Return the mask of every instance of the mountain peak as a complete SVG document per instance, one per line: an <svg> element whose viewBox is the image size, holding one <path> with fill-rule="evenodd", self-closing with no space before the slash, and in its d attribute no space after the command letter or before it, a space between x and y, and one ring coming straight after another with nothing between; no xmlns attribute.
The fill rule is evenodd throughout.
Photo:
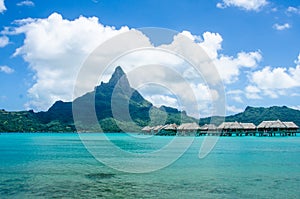
<svg viewBox="0 0 300 199"><path fill-rule="evenodd" d="M112 75L112 76L108 83L109 85L114 86L119 82L120 85L126 86L130 87L127 77L123 70L120 66L117 66L113 74Z"/></svg>

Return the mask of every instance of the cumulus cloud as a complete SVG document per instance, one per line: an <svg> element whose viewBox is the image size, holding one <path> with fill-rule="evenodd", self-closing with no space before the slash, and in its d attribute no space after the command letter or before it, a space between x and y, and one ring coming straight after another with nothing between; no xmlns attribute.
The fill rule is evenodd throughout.
<svg viewBox="0 0 300 199"><path fill-rule="evenodd" d="M7 73L5 74L10 74L14 72L14 69L11 68L7 66L0 66L0 72Z"/></svg>
<svg viewBox="0 0 300 199"><path fill-rule="evenodd" d="M189 114L196 116L200 112L195 112L197 105L204 111L211 107L213 102L220 99L221 94L217 87L221 82L232 83L237 79L242 69L255 67L261 59L260 51L252 52L241 52L234 56L220 54L223 39L219 33L206 32L201 36L194 35L186 30L174 36L172 43L154 47L147 36L137 30L129 31L128 27L117 28L102 25L96 17L87 18L82 16L73 20L63 19L60 14L54 13L48 17L41 19L24 19L16 21L17 27L8 29L6 34L24 34L25 38L22 46L15 50L14 56L22 56L29 64L30 69L35 72L34 78L35 82L27 92L31 100L26 104L27 108L38 110L46 110L57 100L69 101L93 89L101 81L107 81L116 66L121 65L127 74L131 85L136 88L148 99L158 106L163 104L175 106L175 102L179 102L178 107L183 110L187 110ZM78 92L73 93L78 73L89 55L89 63L93 66L88 70L80 70L84 80ZM151 88L143 89L139 87L142 83L152 83L156 82L170 90L171 94L163 90L155 89L152 93ZM99 79L99 68L118 56ZM90 54L101 43L100 54ZM189 64L202 65L198 70L194 68ZM181 57L189 57L189 63ZM141 66L147 66L146 73ZM237 97L235 101L242 101ZM121 53L129 51L125 55ZM221 80L217 74L221 74ZM107 44L108 38L111 43ZM214 63L215 68L210 64Z"/></svg>
<svg viewBox="0 0 300 199"><path fill-rule="evenodd" d="M224 0L221 2L217 3L217 7L223 9L227 7L232 7L232 6L240 8L248 11L252 10L254 11L258 11L263 7L267 5L269 3L265 0Z"/></svg>
<svg viewBox="0 0 300 199"><path fill-rule="evenodd" d="M31 7L35 6L34 2L29 0L24 0L26 1L22 1L16 4L18 6L27 6Z"/></svg>
<svg viewBox="0 0 300 199"><path fill-rule="evenodd" d="M300 70L300 65L295 68L289 68L289 69L281 67L276 68L272 68L268 66L259 71L255 71L252 75L251 77L251 81L255 83L257 85L262 89L283 89L295 87L300 85L300 79L298 79L297 74L299 74Z"/></svg>
<svg viewBox="0 0 300 199"><path fill-rule="evenodd" d="M0 37L0 48L2 48L8 45L9 43L9 38L7 36L4 36Z"/></svg>
<svg viewBox="0 0 300 199"><path fill-rule="evenodd" d="M231 83L237 81L240 73L241 68L253 68L257 66L259 61L261 61L262 57L259 51L255 51L257 52L251 52L247 53L243 52L238 53L236 57L222 55L217 59L215 60L215 64L218 69L219 72L225 83Z"/></svg>
<svg viewBox="0 0 300 199"><path fill-rule="evenodd" d="M273 28L280 31L291 28L291 25L287 23L283 24L279 24L277 23L273 25Z"/></svg>
<svg viewBox="0 0 300 199"><path fill-rule="evenodd" d="M213 61L222 79L226 83L231 83L236 81L239 75L242 68L251 68L256 67L262 58L260 51L248 52L240 52L235 56L230 56L218 53L222 48L222 43L223 39L220 34L216 33L205 32L203 35L203 42L198 44L205 50L208 55Z"/></svg>
<svg viewBox="0 0 300 199"><path fill-rule="evenodd" d="M218 51L222 49L222 48L221 44L223 40L222 36L218 33L205 32L204 34L203 32L203 42L202 42L199 44L206 52L211 59L216 59L218 56Z"/></svg>
<svg viewBox="0 0 300 199"><path fill-rule="evenodd" d="M64 19L60 14L54 13L47 18L43 19L29 19L18 21L19 26L12 30L9 34L25 34L24 44L14 52L14 56L20 55L29 63L29 67L35 72L35 84L28 90L28 94L31 100L26 106L37 110L46 110L55 100L61 100L68 101L72 100L72 92L76 76L83 62L90 53L102 42L122 32L128 31L128 27L123 27L118 30L113 27L107 26L103 26L96 17L87 18L82 16L72 21Z"/></svg>
<svg viewBox="0 0 300 199"><path fill-rule="evenodd" d="M246 89L246 96L250 99L259 99L260 97L259 93L272 98L276 98L280 96L285 95L287 90L295 88L300 87L300 54L295 62L297 67L284 68L286 67L279 67L273 68L269 66L264 67L262 70L256 71L251 74L249 78L251 83Z"/></svg>
<svg viewBox="0 0 300 199"><path fill-rule="evenodd" d="M4 12L6 9L4 2L4 0L0 0L0 13Z"/></svg>

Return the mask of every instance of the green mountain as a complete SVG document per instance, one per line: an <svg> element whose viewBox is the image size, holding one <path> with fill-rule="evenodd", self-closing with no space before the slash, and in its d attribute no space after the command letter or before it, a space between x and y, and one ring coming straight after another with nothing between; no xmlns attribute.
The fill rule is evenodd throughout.
<svg viewBox="0 0 300 199"><path fill-rule="evenodd" d="M143 126L150 125L155 125L169 123L193 122L197 120L186 115L186 113L173 108L164 106L159 108L152 105L149 101L145 100L141 94L136 90L131 88L126 75L119 65L115 70L111 78L108 83L102 83L91 92L87 93L71 102L56 101L48 111L35 113L33 111L25 112L7 112L3 110L0 114L0 132L49 132L84 131L90 131L97 132L102 131L106 132L139 131ZM76 129L74 124L73 111L76 111ZM92 118L93 113L96 113L97 120L93 122ZM98 123L102 126L100 130ZM123 114L127 111L130 114ZM111 107L114 107L113 112ZM95 112L91 111L89 110L95 110Z"/></svg>
<svg viewBox="0 0 300 199"><path fill-rule="evenodd" d="M142 127L148 125L152 126L157 125L175 123L177 124L189 122L198 122L195 118L187 116L185 112L170 107L164 106L158 108L152 105L149 101L145 100L139 92L131 87L126 76L121 67L117 66L111 78L108 83L102 83L95 87L94 91L87 93L71 102L57 101L50 107L48 111L35 113L32 111L10 112L4 110L0 110L0 132L73 132L77 131L84 132L123 132L121 131L133 132L140 131ZM244 112L232 116L222 117L217 116L200 119L200 125L210 123L211 119L217 125L224 121L252 122L257 125L264 120L272 120L293 121L300 127L300 111L289 108L285 106L281 107L274 106L269 108L263 108L247 107ZM76 127L73 118L73 111L76 111ZM93 122L92 117L94 113L97 119ZM101 129L99 128L100 123Z"/></svg>
<svg viewBox="0 0 300 199"><path fill-rule="evenodd" d="M231 116L223 117L219 117L215 116L213 119L215 124L219 125L223 120L230 122L234 122L235 121L249 123L247 122L253 123L256 125L260 124L262 121L275 120L280 119L278 120L285 121L292 121L299 126L300 126L300 111L289 108L285 106L279 107L280 106L275 106L267 108L261 107L252 107L248 106L245 110L244 112L236 114ZM210 123L210 122L212 118L210 117L208 118L204 118L200 120L200 124Z"/></svg>

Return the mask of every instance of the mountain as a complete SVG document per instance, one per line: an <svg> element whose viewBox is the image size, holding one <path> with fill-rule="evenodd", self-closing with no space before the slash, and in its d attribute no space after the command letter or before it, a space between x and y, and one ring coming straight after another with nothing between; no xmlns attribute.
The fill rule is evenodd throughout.
<svg viewBox="0 0 300 199"><path fill-rule="evenodd" d="M261 107L252 107L248 106L245 110L244 112L236 114L231 116L223 117L213 117L213 119L217 125L221 123L224 119L229 122L233 122L235 121L249 123L247 122L253 123L256 125L260 124L263 121L272 120L276 120L278 119L282 121L292 121L299 126L300 126L300 111L298 110L292 109L285 106L279 107L280 106L275 106L267 108ZM206 118L200 119L200 124L210 123L211 117L208 118Z"/></svg>
<svg viewBox="0 0 300 199"><path fill-rule="evenodd" d="M145 100L139 92L131 87L126 75L120 66L117 66L110 80L106 83L101 82L101 85L95 87L94 91L87 93L71 102L57 101L50 107L48 111L35 113L33 111L29 112L18 112L12 113L4 111L0 113L0 125L0 131L4 132L19 131L51 131L49 132L73 131L77 130L82 131L99 131L110 132L133 131L139 131L143 126L150 125L155 125L169 123L193 122L197 120L186 115L186 113L173 108L164 106L159 108L155 107L149 101ZM76 114L76 129L74 123L73 110ZM93 121L93 114L96 113L97 120ZM14 118L18 118L19 123L13 122ZM30 128L26 127L26 123L32 124ZM4 117L6 113L10 117ZM6 122L10 123L9 128ZM127 112L129 114L123 114ZM98 124L100 124L101 130ZM90 110L95 110L94 112Z"/></svg>
<svg viewBox="0 0 300 199"><path fill-rule="evenodd" d="M32 111L9 112L4 110L0 110L0 132L73 132L77 131L82 132L120 132L124 131L129 132L136 132L141 130L141 128L148 125L151 126L162 124L197 122L196 118L188 117L185 111L180 111L172 107L162 106L158 108L154 106L148 101L136 90L131 87L126 75L120 66L117 66L109 82L105 83L101 82L93 91L87 93L71 102L56 101L47 111L36 113ZM264 120L272 120L293 121L300 127L300 111L289 108L285 106L282 107L274 106L269 108L259 107L247 107L244 112L234 115L225 117L220 117L216 116L200 119L200 125L210 123L211 120L218 125L223 121L251 122L257 125ZM76 127L74 122L73 113L76 113ZM94 113L96 120L92 121ZM101 129L99 128L100 123Z"/></svg>

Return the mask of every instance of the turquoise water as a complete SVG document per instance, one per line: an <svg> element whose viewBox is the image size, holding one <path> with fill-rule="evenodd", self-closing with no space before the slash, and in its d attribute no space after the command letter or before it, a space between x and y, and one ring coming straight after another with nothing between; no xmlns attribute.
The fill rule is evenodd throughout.
<svg viewBox="0 0 300 199"><path fill-rule="evenodd" d="M135 174L116 171L99 162L88 152L77 134L0 134L0 198L300 198L300 137L222 137L209 155L203 159L198 158L199 148L204 138L200 137L195 139L193 144L182 157L169 166L154 172L143 174ZM125 135L113 134L108 136L115 144L124 149L142 153L150 149L156 150L174 138L171 137L157 137L150 139L135 140ZM109 156L111 151L102 146L103 152ZM91 141L95 135L91 134Z"/></svg>

